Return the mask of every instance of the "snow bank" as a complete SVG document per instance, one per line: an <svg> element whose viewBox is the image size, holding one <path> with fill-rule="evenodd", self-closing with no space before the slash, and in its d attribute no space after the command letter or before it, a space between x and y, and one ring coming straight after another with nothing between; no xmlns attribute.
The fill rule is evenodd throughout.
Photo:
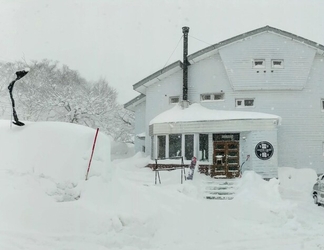
<svg viewBox="0 0 324 250"><path fill-rule="evenodd" d="M239 183L240 187L234 200L226 201L214 201L203 199L201 193L206 182L210 181L209 177L195 173L194 181L187 181L180 185L181 175L180 170L160 172L162 184L154 185L155 172L145 167L150 159L139 153L130 158L114 160L110 162L109 138L99 134L89 180L84 182L85 173L90 155L95 131L81 126L59 123L29 123L24 127L9 127L9 122L0 122L0 242L0 249L24 249L28 250L41 249L76 249L80 250L95 249L173 249L181 250L208 249L317 249L323 248L323 209L305 200L290 201L289 193L302 182L302 190L308 190L314 176L309 172L296 172L292 169L286 169L280 174L285 179L265 181L258 175L252 172L245 172ZM287 199L282 197L282 188L286 188ZM298 180L303 174L304 180Z"/></svg>
<svg viewBox="0 0 324 250"><path fill-rule="evenodd" d="M245 171L239 183L237 192L235 198L237 200L249 202L254 201L252 202L258 201L264 204L269 204L273 205L274 204L282 201L279 191L279 181L276 179L270 179L269 181L265 181L261 176L256 173L252 171Z"/></svg>
<svg viewBox="0 0 324 250"><path fill-rule="evenodd" d="M283 197L288 197L295 199L304 200L308 201L312 199L312 194L311 196L313 186L317 180L317 176L316 172L312 169L306 168L302 169L298 169L286 167L283 167L278 169L278 174L280 182L280 191Z"/></svg>
<svg viewBox="0 0 324 250"><path fill-rule="evenodd" d="M135 154L134 145L129 143L119 142L111 141L111 156L112 160L119 159L123 159L131 157Z"/></svg>
<svg viewBox="0 0 324 250"><path fill-rule="evenodd" d="M79 183L85 179L95 134L96 131L90 128L74 124L55 122L45 122L29 123L25 126L21 127L14 126L10 129L9 121L0 121L0 134L1 170L10 176L27 176L26 181L31 178L38 182L40 186L44 189L46 194L55 197L56 200L61 201L78 199L80 192L78 188ZM89 176L101 176L106 179L109 177L110 165L110 145L109 138L103 134L99 133L95 150L93 157Z"/></svg>

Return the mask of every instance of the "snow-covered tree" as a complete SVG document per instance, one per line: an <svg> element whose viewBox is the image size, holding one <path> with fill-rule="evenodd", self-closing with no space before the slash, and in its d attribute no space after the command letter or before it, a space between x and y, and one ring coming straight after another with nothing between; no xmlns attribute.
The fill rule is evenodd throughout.
<svg viewBox="0 0 324 250"><path fill-rule="evenodd" d="M111 87L105 79L100 79L94 83L90 83L80 76L78 72L70 69L67 65L60 66L58 62L48 60L39 61L34 61L28 65L24 62L10 63L0 63L2 79L0 83L0 117L4 114L4 110L11 108L8 104L2 104L9 101L7 85L15 78L14 74L17 69L29 67L31 71L15 85L14 96L16 100L16 107L21 120L36 121L42 120L53 121L62 121L80 124L95 128L99 127L101 130L110 135L116 140L128 142L133 142L133 125L134 118L132 113L124 109L121 105L117 103L117 93L115 89Z"/></svg>

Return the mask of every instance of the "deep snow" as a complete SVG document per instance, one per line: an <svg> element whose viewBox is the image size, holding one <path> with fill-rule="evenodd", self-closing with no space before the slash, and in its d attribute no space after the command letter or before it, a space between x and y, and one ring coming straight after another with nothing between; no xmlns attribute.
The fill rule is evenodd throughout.
<svg viewBox="0 0 324 250"><path fill-rule="evenodd" d="M154 172L144 167L150 159L138 154L129 158L110 161L110 145L117 146L107 137L100 132L88 181L84 181L95 133L95 130L72 124L46 122L28 123L23 127L10 127L8 121L0 121L0 249L12 250L21 249L43 250L48 249L168 249L180 250L207 249L308 249L324 249L324 208L316 206L312 203L311 190L317 176L313 170L305 169L282 168L279 172L279 180L263 181L261 177L252 172L246 172L239 181L239 188L234 199L229 201L203 200L201 192L207 177L196 173L193 180L180 184L180 171L161 172L162 185L154 185ZM119 154L115 147L113 159Z"/></svg>

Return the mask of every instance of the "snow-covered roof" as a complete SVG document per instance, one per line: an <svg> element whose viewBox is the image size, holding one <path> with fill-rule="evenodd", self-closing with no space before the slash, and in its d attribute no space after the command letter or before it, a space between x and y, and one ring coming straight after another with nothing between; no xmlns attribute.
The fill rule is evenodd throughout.
<svg viewBox="0 0 324 250"><path fill-rule="evenodd" d="M172 108L158 115L150 121L150 125L152 124L161 123L182 122L205 121L237 120L258 119L276 119L280 122L281 118L278 116L270 114L256 112L236 111L217 110L209 109L197 103L192 104L187 108L183 109L180 104L179 104Z"/></svg>

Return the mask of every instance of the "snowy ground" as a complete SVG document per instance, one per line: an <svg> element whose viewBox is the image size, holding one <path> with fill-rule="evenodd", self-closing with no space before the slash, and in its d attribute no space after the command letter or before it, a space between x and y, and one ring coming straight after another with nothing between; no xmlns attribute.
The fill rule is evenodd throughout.
<svg viewBox="0 0 324 250"><path fill-rule="evenodd" d="M166 249L170 250L219 249L295 249L324 249L324 207L314 206L311 196L311 189L317 175L311 170L286 168L281 169L279 181L274 179L267 182L252 172L247 172L240 180L240 187L234 199L229 201L214 201L202 199L201 186L207 176L195 175L194 180L180 184L180 171L161 172L162 185L154 185L154 172L144 167L149 160L138 154L130 158L110 161L110 139L103 134L99 135L88 182L84 180L92 147L95 130L75 125L60 123L29 123L23 127L9 127L9 121L0 121L0 250L12 250L25 249L29 250L64 249L68 250L109 249Z"/></svg>

